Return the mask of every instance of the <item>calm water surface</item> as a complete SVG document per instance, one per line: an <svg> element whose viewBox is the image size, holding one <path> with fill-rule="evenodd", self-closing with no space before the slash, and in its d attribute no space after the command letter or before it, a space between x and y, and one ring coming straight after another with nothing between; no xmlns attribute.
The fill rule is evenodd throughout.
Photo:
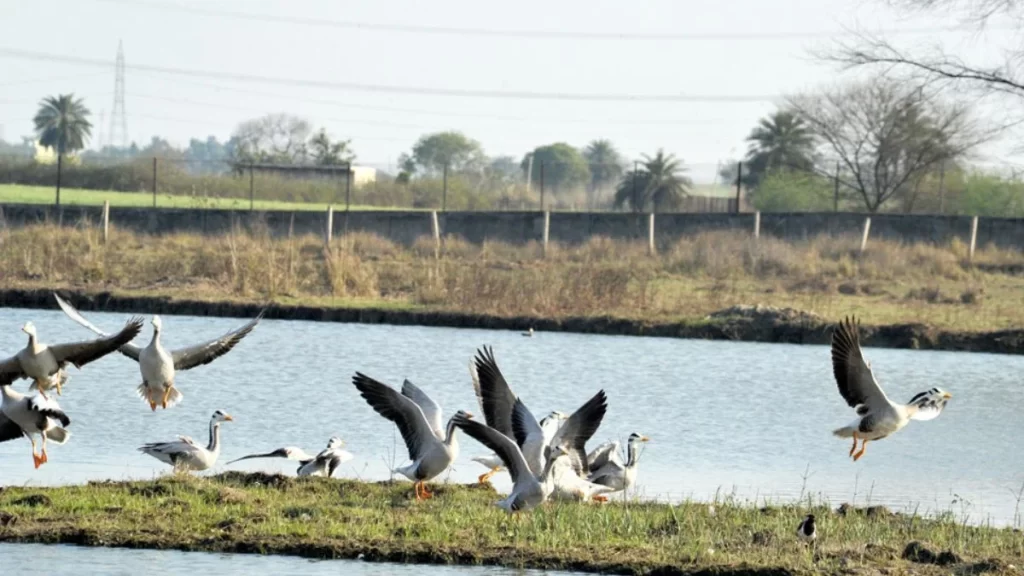
<svg viewBox="0 0 1024 576"><path fill-rule="evenodd" d="M345 574L355 576L419 576L425 571L423 566L365 562L350 560L310 560L293 557L122 549L32 544L0 544L0 557L3 561L4 573L13 574L33 573L54 576L101 576L146 574L151 575L168 575L189 574L194 576L209 575L227 576L255 574L300 574L312 576ZM569 573L482 567L431 566L427 568L433 576L539 576L565 574Z"/></svg>
<svg viewBox="0 0 1024 576"><path fill-rule="evenodd" d="M828 347L543 333L527 339L514 332L266 320L232 352L211 364L178 374L178 387L186 397L177 407L152 413L134 393L141 378L136 363L116 353L73 373L60 402L72 419L70 443L52 448L49 463L34 471L28 441L0 443L0 484L52 485L110 478L152 478L168 469L135 449L144 442L172 440L181 433L206 441L209 416L217 408L230 412L237 421L224 425L221 463L212 472L224 471L223 462L250 453L293 444L316 452L332 434L342 436L356 457L337 474L366 479L387 479L392 453L402 465L406 452L394 426L373 413L350 383L356 369L397 387L407 377L440 402L447 417L460 407L479 414L467 366L479 345L493 345L498 362L515 390L537 414L558 408L569 413L602 387L609 395L609 411L594 441L626 438L633 430L652 437L641 457L638 495L660 499L711 499L719 492L756 500L791 501L806 493L837 504L850 501L914 508L923 513L950 511L1001 524L1014 523L1017 492L1024 483L1024 451L1020 448L1024 358L1006 355L875 349L865 351L889 396L906 401L916 392L938 385L955 394L946 411L936 421L914 422L895 436L869 445L865 457L855 464L848 457L849 444L829 433L853 417L835 388ZM45 343L84 339L91 334L56 311L0 309L0 350L6 357L25 345L19 326L31 318ZM194 344L239 326L243 319L166 316L164 341L171 347ZM463 436L461 455L447 479L452 482L473 482L485 469L469 459L487 451L474 441ZM296 465L282 460L235 463L233 469L295 472ZM129 314L88 314L96 324L111 330L123 325ZM493 478L499 491L510 488L507 474Z"/></svg>

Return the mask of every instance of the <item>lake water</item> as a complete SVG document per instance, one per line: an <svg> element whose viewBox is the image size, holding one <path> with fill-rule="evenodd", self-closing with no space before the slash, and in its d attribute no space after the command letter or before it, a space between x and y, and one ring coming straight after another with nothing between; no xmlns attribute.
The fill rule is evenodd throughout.
<svg viewBox="0 0 1024 576"><path fill-rule="evenodd" d="M21 574L34 573L52 576L104 576L145 574L153 576L188 574L194 576L210 575L227 576L258 573L267 574L301 574L311 576L345 574L355 576L418 576L425 570L422 566L367 562L352 560L311 560L293 557L203 553L191 552L77 547L79 546L29 544L0 544L0 552L5 574ZM431 576L543 576L569 573L487 567L430 566Z"/></svg>
<svg viewBox="0 0 1024 576"><path fill-rule="evenodd" d="M135 449L141 444L189 435L205 442L210 413L223 408L237 419L223 426L223 454L216 474L229 459L290 444L317 452L332 434L343 437L356 459L342 466L338 475L366 479L387 479L393 453L402 465L406 452L394 426L374 413L350 384L356 369L397 387L408 377L440 402L447 417L460 407L480 415L467 366L479 345L491 344L505 376L536 414L555 409L571 412L602 387L609 396L609 411L593 442L625 438L634 431L651 436L640 462L638 496L651 499L712 499L718 493L759 500L792 501L808 494L838 503L878 504L930 513L947 511L998 524L1014 523L1018 492L1024 484L1024 450L1020 450L1024 357L952 352L866 349L882 387L895 399L908 400L914 393L937 385L955 394L945 412L934 421L914 422L894 436L869 445L865 457L855 464L848 456L849 442L831 436L831 430L852 420L852 413L835 389L828 347L544 333L526 339L516 332L266 320L233 351L212 363L177 375L184 401L172 409L153 412L134 393L141 379L136 363L115 353L73 373L60 403L72 418L70 443L50 449L50 463L34 471L27 440L0 443L0 484L50 485L100 479L152 478L168 468ZM0 350L6 357L25 345L21 324L32 319L45 343L85 339L91 334L56 311L1 309ZM245 322L241 319L165 316L165 342L172 348L209 339ZM446 480L472 483L485 469L469 459L487 451L463 435L461 455ZM296 465L279 459L236 463L232 469L295 472ZM91 313L86 316L111 331L124 324L128 314ZM500 491L510 488L507 474L493 477ZM148 322L141 343L151 336Z"/></svg>

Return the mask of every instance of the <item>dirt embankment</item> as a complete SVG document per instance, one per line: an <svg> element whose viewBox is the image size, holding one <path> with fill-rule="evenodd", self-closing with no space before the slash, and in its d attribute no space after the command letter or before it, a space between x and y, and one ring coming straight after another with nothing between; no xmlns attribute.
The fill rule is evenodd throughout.
<svg viewBox="0 0 1024 576"><path fill-rule="evenodd" d="M509 317L444 311L325 307L273 304L266 311L265 317L276 319L376 324L411 325L502 330L525 330L531 327L537 332L561 332L783 343L828 344L832 323L837 320L793 309L764 306L735 306L715 312L704 318L674 322L658 322L609 317L569 317L565 318ZM1024 329L978 332L940 330L923 323L862 326L862 342L867 346L1017 354L1024 353ZM95 311L230 317L253 317L263 308L262 304L225 301L208 301L171 298L163 296L133 296L60 290L60 294L82 311ZM57 309L51 290L1 289L0 307Z"/></svg>

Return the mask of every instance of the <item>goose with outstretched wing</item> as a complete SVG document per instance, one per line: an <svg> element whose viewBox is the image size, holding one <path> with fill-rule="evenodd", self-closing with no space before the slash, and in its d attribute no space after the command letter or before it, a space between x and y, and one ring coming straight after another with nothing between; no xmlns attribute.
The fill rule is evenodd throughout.
<svg viewBox="0 0 1024 576"><path fill-rule="evenodd" d="M15 391L10 382L0 381L0 443L27 436L31 442L34 467L38 468L48 461L46 446L48 440L63 445L71 435L65 428L70 424L70 419L60 408L56 401L40 395L30 397ZM41 453L37 454L35 435L41 438Z"/></svg>
<svg viewBox="0 0 1024 576"><path fill-rule="evenodd" d="M326 448L315 455L308 454L300 448L294 447L285 447L266 453L246 455L226 463L229 465L243 460L261 458L276 457L299 462L297 476L318 476L331 477L336 469L343 463L352 459L354 455L343 449L344 441L337 437L332 437L329 441Z"/></svg>
<svg viewBox="0 0 1024 576"><path fill-rule="evenodd" d="M426 488L425 483L443 473L458 456L459 446L455 429L455 417L449 420L447 426L442 426L442 410L438 404L408 380L404 382L401 393L388 386L357 371L352 381L360 394L377 413L397 426L406 445L411 463L393 470L405 476L414 482L416 499L420 500L432 497L432 493ZM461 415L467 419L472 417L471 413L460 411L455 416Z"/></svg>
<svg viewBox="0 0 1024 576"><path fill-rule="evenodd" d="M952 395L938 387L916 394L907 404L895 403L889 399L876 380L869 364L863 356L859 338L859 323L849 317L838 324L833 333L831 349L833 372L840 393L849 406L855 410L856 419L849 424L833 431L834 436L854 439L850 454L856 462L863 456L867 442L881 440L905 427L912 420L932 420L941 413ZM862 441L861 448L857 450L858 439Z"/></svg>
<svg viewBox="0 0 1024 576"><path fill-rule="evenodd" d="M176 373L207 364L229 352L247 335L256 327L265 313L265 308L252 320L244 325L217 338L200 344L169 351L161 343L162 320L159 316L154 315L151 321L153 328L153 336L147 347L140 347L129 341L118 348L119 352L139 363L143 381L138 387L138 393L150 406L154 412L158 405L165 409L178 403L184 396L175 387ZM59 305L67 316L79 324L100 335L106 335L103 331L84 318L81 313L58 295L53 294Z"/></svg>
<svg viewBox="0 0 1024 576"><path fill-rule="evenodd" d="M626 491L635 484L639 459L639 448L641 444L649 441L649 437L636 433L632 433L627 442L627 457L624 461L618 454L619 442L610 442L603 445L587 456L591 470L588 481L610 487L614 491Z"/></svg>
<svg viewBox="0 0 1024 576"><path fill-rule="evenodd" d="M233 417L222 410L217 410L212 415L209 425L209 443L205 447L197 443L189 436L179 436L177 441L151 443L143 445L138 450L172 466L177 471L200 471L210 469L216 462L221 452L220 431L220 425L224 422L233 421Z"/></svg>
<svg viewBox="0 0 1024 576"><path fill-rule="evenodd" d="M47 392L55 389L60 396L63 388L69 377L66 371L67 365L71 364L80 369L85 365L113 352L129 342L141 331L143 323L142 318L131 318L121 331L114 335L102 334L103 337L89 341L50 345L39 342L36 329L32 322L26 322L21 329L28 335L28 344L14 356L0 362L0 384L9 384L20 378L28 378L33 380L29 390L38 390L43 397L47 397Z"/></svg>

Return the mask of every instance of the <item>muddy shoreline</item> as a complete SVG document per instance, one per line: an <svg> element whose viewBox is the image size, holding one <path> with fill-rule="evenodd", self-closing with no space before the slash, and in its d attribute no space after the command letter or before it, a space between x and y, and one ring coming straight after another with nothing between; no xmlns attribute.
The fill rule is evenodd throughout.
<svg viewBox="0 0 1024 576"><path fill-rule="evenodd" d="M565 332L587 334L645 336L695 339L807 344L828 344L832 320L793 310L756 306L740 307L716 313L705 319L677 322L644 321L607 317L571 317L567 318L511 317L442 311L400 310L373 308L340 308L274 304L266 310L265 317L273 319L525 331L531 327L538 332ZM942 330L923 324L862 326L862 343L876 347L1018 354L1024 353L1024 329L978 332L967 332ZM263 308L261 304L224 301L208 301L172 298L161 296L127 296L104 292L57 290L59 294L82 311L93 311L227 317L253 317ZM18 308L59 309L49 289L0 289L0 307Z"/></svg>

